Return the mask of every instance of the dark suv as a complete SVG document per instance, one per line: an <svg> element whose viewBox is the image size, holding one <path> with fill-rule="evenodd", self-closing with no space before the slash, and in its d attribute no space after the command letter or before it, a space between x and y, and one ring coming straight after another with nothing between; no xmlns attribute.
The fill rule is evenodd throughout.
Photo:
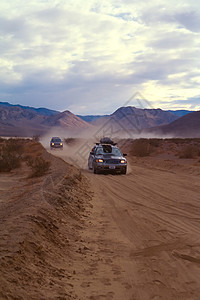
<svg viewBox="0 0 200 300"><path fill-rule="evenodd" d="M110 144L106 143L106 144L101 143L97 143L94 147L90 153L88 160L88 165L89 169L93 169L93 172L96 174L102 172L113 172L117 173L118 172L122 174L126 174L127 170L127 162L126 157L125 159L126 154L122 154L118 147L114 144Z"/></svg>
<svg viewBox="0 0 200 300"><path fill-rule="evenodd" d="M52 137L51 141L50 142L50 147L51 149L56 148L64 149L63 148L63 144L62 140L58 137Z"/></svg>

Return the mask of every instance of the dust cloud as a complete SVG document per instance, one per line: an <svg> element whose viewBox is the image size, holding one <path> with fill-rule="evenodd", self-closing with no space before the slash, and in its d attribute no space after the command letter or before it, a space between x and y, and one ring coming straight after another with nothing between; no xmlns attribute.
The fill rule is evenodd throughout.
<svg viewBox="0 0 200 300"><path fill-rule="evenodd" d="M78 132L76 131L68 131L55 128L54 128L46 134L45 135L41 137L40 141L47 151L51 152L52 154L61 158L71 164L79 168L84 169L88 169L88 159L89 153L94 145L95 143L99 141L99 137L98 139L94 137L92 139L93 134L93 130L82 130ZM50 149L50 141L52 137L57 136L61 138L63 142L63 150L59 149ZM67 143L67 139L72 139L71 143Z"/></svg>
<svg viewBox="0 0 200 300"><path fill-rule="evenodd" d="M61 158L71 164L81 169L88 169L88 159L89 153L96 142L99 142L101 138L107 136L116 142L121 140L125 140L143 138L163 138L162 136L150 134L141 134L129 131L125 132L123 131L114 132L111 127L106 128L106 126L94 126L88 129L70 130L63 129L59 127L57 129L56 127L49 131L48 133L41 137L40 141L47 151L51 152L54 155ZM50 142L51 138L56 136L60 137L63 141L63 150L59 149L50 149ZM127 173L131 173L133 171L128 163ZM67 139L71 139L70 143L66 143ZM121 145L118 145L123 153L123 147L121 149ZM171 138L170 136L165 138Z"/></svg>

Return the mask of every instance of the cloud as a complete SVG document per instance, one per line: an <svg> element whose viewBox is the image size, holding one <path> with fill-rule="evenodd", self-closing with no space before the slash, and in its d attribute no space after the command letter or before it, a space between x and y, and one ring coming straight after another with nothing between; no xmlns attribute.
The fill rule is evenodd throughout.
<svg viewBox="0 0 200 300"><path fill-rule="evenodd" d="M180 24L187 29L193 32L200 32L200 13L195 11L184 11L186 12L181 12L174 15L174 19Z"/></svg>
<svg viewBox="0 0 200 300"><path fill-rule="evenodd" d="M166 32L163 34L158 34L152 39L154 40L149 41L149 46L155 49L164 50L171 50L175 52L177 52L177 49L180 49L181 51L186 50L188 49L188 45L190 45L190 47L194 47L195 41L195 37L187 33L183 32Z"/></svg>
<svg viewBox="0 0 200 300"><path fill-rule="evenodd" d="M155 0L142 2L125 0L111 1L103 0L99 2L88 0L84 2L80 0L68 1L58 0L52 1L30 0L28 6L26 0L2 0L0 6L0 86L1 90L0 101L10 101L27 105L42 106L60 110L71 109L77 113L110 113L119 106L123 105L135 92L139 91L154 104L161 107L168 100L171 105L186 95L190 102L198 93L198 86L200 79L198 54L200 41L198 33L200 28L199 15L196 2L192 0L181 0L175 3L171 0L160 0L159 6Z"/></svg>
<svg viewBox="0 0 200 300"><path fill-rule="evenodd" d="M167 101L163 103L167 108L171 103L171 108L175 110L181 109L194 110L200 110L200 95L197 95L199 96L188 98L189 99L184 99L174 100L172 104L170 101Z"/></svg>
<svg viewBox="0 0 200 300"><path fill-rule="evenodd" d="M146 25L150 26L154 25L154 26L158 25L163 26L165 23L169 28L169 24L170 24L174 27L171 27L175 29L183 28L187 29L189 31L195 32L199 32L200 30L200 12L198 6L191 6L187 5L185 6L183 5L180 7L175 4L174 7L167 5L159 4L161 5L152 6L145 8L141 15L141 19ZM185 1L179 1L181 2L179 3L183 2ZM184 3L187 4L187 1ZM170 0L169 3L170 5Z"/></svg>

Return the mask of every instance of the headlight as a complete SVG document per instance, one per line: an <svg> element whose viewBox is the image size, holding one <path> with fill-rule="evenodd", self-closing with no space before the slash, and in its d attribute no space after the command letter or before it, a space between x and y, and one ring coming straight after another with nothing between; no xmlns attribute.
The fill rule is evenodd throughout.
<svg viewBox="0 0 200 300"><path fill-rule="evenodd" d="M63 144L64 143L60 143L61 147Z"/></svg>
<svg viewBox="0 0 200 300"><path fill-rule="evenodd" d="M121 161L119 162L123 164L127 162L125 160L121 160Z"/></svg>
<svg viewBox="0 0 200 300"><path fill-rule="evenodd" d="M52 145L54 145L53 141L51 144Z"/></svg>
<svg viewBox="0 0 200 300"><path fill-rule="evenodd" d="M96 162L98 162L103 163L103 159L97 159Z"/></svg>

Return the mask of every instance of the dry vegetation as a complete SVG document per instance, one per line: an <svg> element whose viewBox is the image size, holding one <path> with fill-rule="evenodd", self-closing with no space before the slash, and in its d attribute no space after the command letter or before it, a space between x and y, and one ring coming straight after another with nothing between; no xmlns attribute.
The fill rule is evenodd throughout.
<svg viewBox="0 0 200 300"><path fill-rule="evenodd" d="M50 162L46 161L42 156L43 150L44 150L41 144L35 140L23 139L16 139L10 138L9 140L0 138L0 172L9 172L14 169L18 168L25 162L30 167L31 171L30 177L37 177L42 176L48 171L50 166Z"/></svg>
<svg viewBox="0 0 200 300"><path fill-rule="evenodd" d="M184 146L182 150L179 153L179 158L194 158L198 156L200 156L200 147L193 145L188 145Z"/></svg>
<svg viewBox="0 0 200 300"><path fill-rule="evenodd" d="M152 146L149 141L150 140L144 139L140 139L133 141L131 152L131 154L138 157L142 157L149 156L152 151Z"/></svg>
<svg viewBox="0 0 200 300"><path fill-rule="evenodd" d="M74 145L77 141L77 139L75 138L70 137L72 138L65 138L64 140L65 144L69 145L70 146Z"/></svg>
<svg viewBox="0 0 200 300"><path fill-rule="evenodd" d="M43 175L48 171L50 166L50 162L45 160L44 158L40 156L36 156L35 158L31 158L26 160L27 165L31 168L32 172L30 175L30 177L39 177Z"/></svg>
<svg viewBox="0 0 200 300"><path fill-rule="evenodd" d="M7 140L1 139L0 142L0 172L8 172L12 170L13 169L20 167L21 164L23 151L24 151L23 146L22 140L9 139Z"/></svg>
<svg viewBox="0 0 200 300"><path fill-rule="evenodd" d="M131 151L130 151L133 156L142 157L148 156L155 151L155 149L159 147L161 144L162 140L160 139L150 139L140 138L142 139L137 139L132 141L132 146Z"/></svg>
<svg viewBox="0 0 200 300"><path fill-rule="evenodd" d="M180 158L192 159L197 158L200 156L200 139L192 139L186 138L188 139L175 138L177 139L139 139L133 140L131 141L131 145L130 154L137 157L153 156L164 153L172 154L179 157Z"/></svg>

